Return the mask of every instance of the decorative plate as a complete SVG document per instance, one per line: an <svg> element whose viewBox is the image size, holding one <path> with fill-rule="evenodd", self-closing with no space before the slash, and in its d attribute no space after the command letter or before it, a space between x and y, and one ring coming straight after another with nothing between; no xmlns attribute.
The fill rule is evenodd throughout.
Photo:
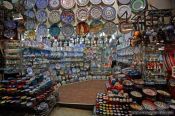
<svg viewBox="0 0 175 116"><path fill-rule="evenodd" d="M30 75L34 74L33 73L33 71L31 67L28 67L27 69L27 73Z"/></svg>
<svg viewBox="0 0 175 116"><path fill-rule="evenodd" d="M102 17L106 20L114 20L116 17L116 11L114 7L113 7L107 6L109 7L105 7L103 10Z"/></svg>
<svg viewBox="0 0 175 116"><path fill-rule="evenodd" d="M54 23L58 23L60 20L60 12L57 10L52 10L49 14L49 18L48 16L49 22Z"/></svg>
<svg viewBox="0 0 175 116"><path fill-rule="evenodd" d="M89 15L88 9L86 8L79 8L77 11L76 16L77 14L77 19L81 21L84 21L88 19Z"/></svg>
<svg viewBox="0 0 175 116"><path fill-rule="evenodd" d="M11 3L7 1L3 1L3 6L7 9L12 10L13 8L13 7L12 3Z"/></svg>
<svg viewBox="0 0 175 116"><path fill-rule="evenodd" d="M157 107L157 109L162 110L168 109L169 107L166 103L158 101L154 102L154 103Z"/></svg>
<svg viewBox="0 0 175 116"><path fill-rule="evenodd" d="M119 5L118 14L119 18L123 19L127 19L131 17L132 13L131 12L131 8L129 6L125 5L121 5L120 7Z"/></svg>
<svg viewBox="0 0 175 116"><path fill-rule="evenodd" d="M61 30L63 35L67 37L71 37L74 33L74 27L70 24L65 24L62 28Z"/></svg>
<svg viewBox="0 0 175 116"><path fill-rule="evenodd" d="M47 34L47 30L48 30L46 25L42 23L38 25L37 30L37 34L40 35L46 35Z"/></svg>
<svg viewBox="0 0 175 116"><path fill-rule="evenodd" d="M30 30L35 29L36 23L35 24L35 20L31 19L28 19L25 23L25 26L26 30Z"/></svg>
<svg viewBox="0 0 175 116"><path fill-rule="evenodd" d="M101 3L103 1L99 0L90 0L91 3L95 5L97 5Z"/></svg>
<svg viewBox="0 0 175 116"><path fill-rule="evenodd" d="M157 90L157 94L158 93L165 96L170 96L170 93L167 92L162 90Z"/></svg>
<svg viewBox="0 0 175 116"><path fill-rule="evenodd" d="M157 95L157 91L153 90L154 89L145 88L144 90L143 88L143 93L144 93L150 96L156 96Z"/></svg>
<svg viewBox="0 0 175 116"><path fill-rule="evenodd" d="M13 30L7 29L9 30L5 30L4 33L4 37L8 38L12 38L15 37L16 34L14 30Z"/></svg>
<svg viewBox="0 0 175 116"><path fill-rule="evenodd" d="M129 4L131 0L119 0L117 1L121 4L125 4L123 5L128 4Z"/></svg>
<svg viewBox="0 0 175 116"><path fill-rule="evenodd" d="M29 30L31 31L27 31L27 33L26 37L27 37L32 40L34 40L36 35L36 34L35 30Z"/></svg>
<svg viewBox="0 0 175 116"><path fill-rule="evenodd" d="M25 10L24 15L30 18L34 18L35 17L35 13L34 10L31 9L26 11Z"/></svg>
<svg viewBox="0 0 175 116"><path fill-rule="evenodd" d="M35 6L36 0L24 0L24 4L23 2L25 9L31 9Z"/></svg>
<svg viewBox="0 0 175 116"><path fill-rule="evenodd" d="M37 21L42 23L46 21L47 20L47 16L48 16L46 11L43 9L37 11L36 16Z"/></svg>
<svg viewBox="0 0 175 116"><path fill-rule="evenodd" d="M125 22L120 22L119 24L119 28L120 32L126 34L132 31L133 31L134 27L133 29L133 24L131 22L127 22L123 21Z"/></svg>
<svg viewBox="0 0 175 116"><path fill-rule="evenodd" d="M91 17L94 19L100 19L102 15L102 8L99 6L92 6L90 12Z"/></svg>
<svg viewBox="0 0 175 116"><path fill-rule="evenodd" d="M133 96L141 98L142 96L142 94L141 93L136 91L132 91L131 94Z"/></svg>
<svg viewBox="0 0 175 116"><path fill-rule="evenodd" d="M106 5L111 5L116 1L114 0L102 0L102 2Z"/></svg>
<svg viewBox="0 0 175 116"><path fill-rule="evenodd" d="M132 12L137 13L146 9L147 5L147 1L145 0L132 0L131 2L131 6Z"/></svg>
<svg viewBox="0 0 175 116"><path fill-rule="evenodd" d="M54 37L58 36L60 33L60 29L57 24L53 24L53 26L52 24L49 30L50 35Z"/></svg>
<svg viewBox="0 0 175 116"><path fill-rule="evenodd" d="M81 36L85 36L88 32L89 34L89 25L85 22L81 22L77 24L76 29L76 34Z"/></svg>
<svg viewBox="0 0 175 116"><path fill-rule="evenodd" d="M76 0L76 3L80 6L86 6L89 2L89 0Z"/></svg>
<svg viewBox="0 0 175 116"><path fill-rule="evenodd" d="M143 107L147 110L149 110L153 111L157 109L155 104L152 102L148 100L143 100L142 103Z"/></svg>
<svg viewBox="0 0 175 116"><path fill-rule="evenodd" d="M71 10L63 10L61 14L61 21L65 23L72 23L70 22L74 21L75 17L74 16L74 12Z"/></svg>
<svg viewBox="0 0 175 116"><path fill-rule="evenodd" d="M111 22L106 22L104 26L104 29L103 30L106 35L110 35L114 34L117 30L117 27L115 23Z"/></svg>
<svg viewBox="0 0 175 116"><path fill-rule="evenodd" d="M61 0L61 6L65 9L69 9L73 8L75 4L75 0Z"/></svg>
<svg viewBox="0 0 175 116"><path fill-rule="evenodd" d="M48 0L48 5L50 10L55 10L59 9L60 5L60 0Z"/></svg>
<svg viewBox="0 0 175 116"><path fill-rule="evenodd" d="M136 103L131 103L130 106L132 109L139 111L143 110L143 107L140 105Z"/></svg>
<svg viewBox="0 0 175 116"><path fill-rule="evenodd" d="M8 29L15 29L17 27L16 22L12 20L7 20L9 21L4 21L4 27Z"/></svg>
<svg viewBox="0 0 175 116"><path fill-rule="evenodd" d="M39 9L43 9L47 7L48 5L48 0L36 0L36 7Z"/></svg>
<svg viewBox="0 0 175 116"><path fill-rule="evenodd" d="M90 32L96 33L101 32L104 26L103 22L101 20L95 19L91 21L93 22L90 23Z"/></svg>

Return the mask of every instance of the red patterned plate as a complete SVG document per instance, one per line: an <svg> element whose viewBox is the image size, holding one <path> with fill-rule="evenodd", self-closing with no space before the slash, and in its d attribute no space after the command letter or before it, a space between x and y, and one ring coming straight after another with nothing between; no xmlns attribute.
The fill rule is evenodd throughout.
<svg viewBox="0 0 175 116"><path fill-rule="evenodd" d="M89 33L89 25L85 22L81 22L79 23L78 23L76 27L76 31L77 35L84 36Z"/></svg>

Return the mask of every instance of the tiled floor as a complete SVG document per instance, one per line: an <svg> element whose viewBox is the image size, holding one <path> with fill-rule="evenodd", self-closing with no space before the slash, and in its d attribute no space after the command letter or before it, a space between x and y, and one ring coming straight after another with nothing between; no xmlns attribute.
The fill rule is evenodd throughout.
<svg viewBox="0 0 175 116"><path fill-rule="evenodd" d="M90 81L86 81L77 83L70 84L68 85L64 85L59 88L59 102L62 103L66 103L83 104L94 105L95 103L96 98L96 94L99 92L104 92L106 91L105 82L107 81L101 80L88 80Z"/></svg>
<svg viewBox="0 0 175 116"><path fill-rule="evenodd" d="M92 116L92 111L86 110L77 109L62 107L55 107L51 113L50 116Z"/></svg>

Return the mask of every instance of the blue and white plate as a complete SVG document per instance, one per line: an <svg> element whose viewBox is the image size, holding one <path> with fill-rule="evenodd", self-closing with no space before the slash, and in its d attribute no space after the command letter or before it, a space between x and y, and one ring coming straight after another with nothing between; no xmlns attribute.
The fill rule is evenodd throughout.
<svg viewBox="0 0 175 116"><path fill-rule="evenodd" d="M67 37L71 37L74 33L74 27L70 24L67 24L63 25L63 26L61 30L63 35Z"/></svg>
<svg viewBox="0 0 175 116"><path fill-rule="evenodd" d="M9 20L4 22L4 27L8 29L13 29L17 28L16 22L12 20Z"/></svg>
<svg viewBox="0 0 175 116"><path fill-rule="evenodd" d="M41 23L43 24L39 24L37 30L37 34L40 35L46 35L48 31L47 26L48 25Z"/></svg>
<svg viewBox="0 0 175 116"><path fill-rule="evenodd" d="M7 29L9 30L5 30L4 33L4 37L8 38L12 38L15 37L16 34L14 30L13 30Z"/></svg>
<svg viewBox="0 0 175 116"><path fill-rule="evenodd" d="M36 0L24 0L24 4L23 2L25 9L31 9L35 6Z"/></svg>
<svg viewBox="0 0 175 116"><path fill-rule="evenodd" d="M25 10L24 15L30 18L34 18L35 17L35 13L34 10L31 9L26 11Z"/></svg>
<svg viewBox="0 0 175 116"><path fill-rule="evenodd" d="M55 10L59 9L60 5L60 0L48 0L48 5L50 10Z"/></svg>
<svg viewBox="0 0 175 116"><path fill-rule="evenodd" d="M102 16L104 19L109 21L110 20L114 20L116 17L116 11L114 7L110 6L106 7L104 7L103 10Z"/></svg>
<svg viewBox="0 0 175 116"><path fill-rule="evenodd" d="M37 0L36 3L36 7L39 9L45 9L48 5L48 0Z"/></svg>
<svg viewBox="0 0 175 116"><path fill-rule="evenodd" d="M37 11L36 18L38 22L42 23L46 21L48 16L46 11L43 9Z"/></svg>
<svg viewBox="0 0 175 116"><path fill-rule="evenodd" d="M55 24L53 23L58 23L60 20L60 12L57 10L53 10L49 13L49 17L48 18L50 23Z"/></svg>
<svg viewBox="0 0 175 116"><path fill-rule="evenodd" d="M25 28L26 30L30 30L35 29L36 25L36 24L35 20L31 19L28 19L25 23Z"/></svg>

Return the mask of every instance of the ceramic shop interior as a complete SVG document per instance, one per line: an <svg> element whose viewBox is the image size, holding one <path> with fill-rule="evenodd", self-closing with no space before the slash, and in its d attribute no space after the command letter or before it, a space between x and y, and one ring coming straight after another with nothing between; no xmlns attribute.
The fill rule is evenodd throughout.
<svg viewBox="0 0 175 116"><path fill-rule="evenodd" d="M175 116L175 0L0 0L0 116L139 116L147 115L162 116Z"/></svg>

